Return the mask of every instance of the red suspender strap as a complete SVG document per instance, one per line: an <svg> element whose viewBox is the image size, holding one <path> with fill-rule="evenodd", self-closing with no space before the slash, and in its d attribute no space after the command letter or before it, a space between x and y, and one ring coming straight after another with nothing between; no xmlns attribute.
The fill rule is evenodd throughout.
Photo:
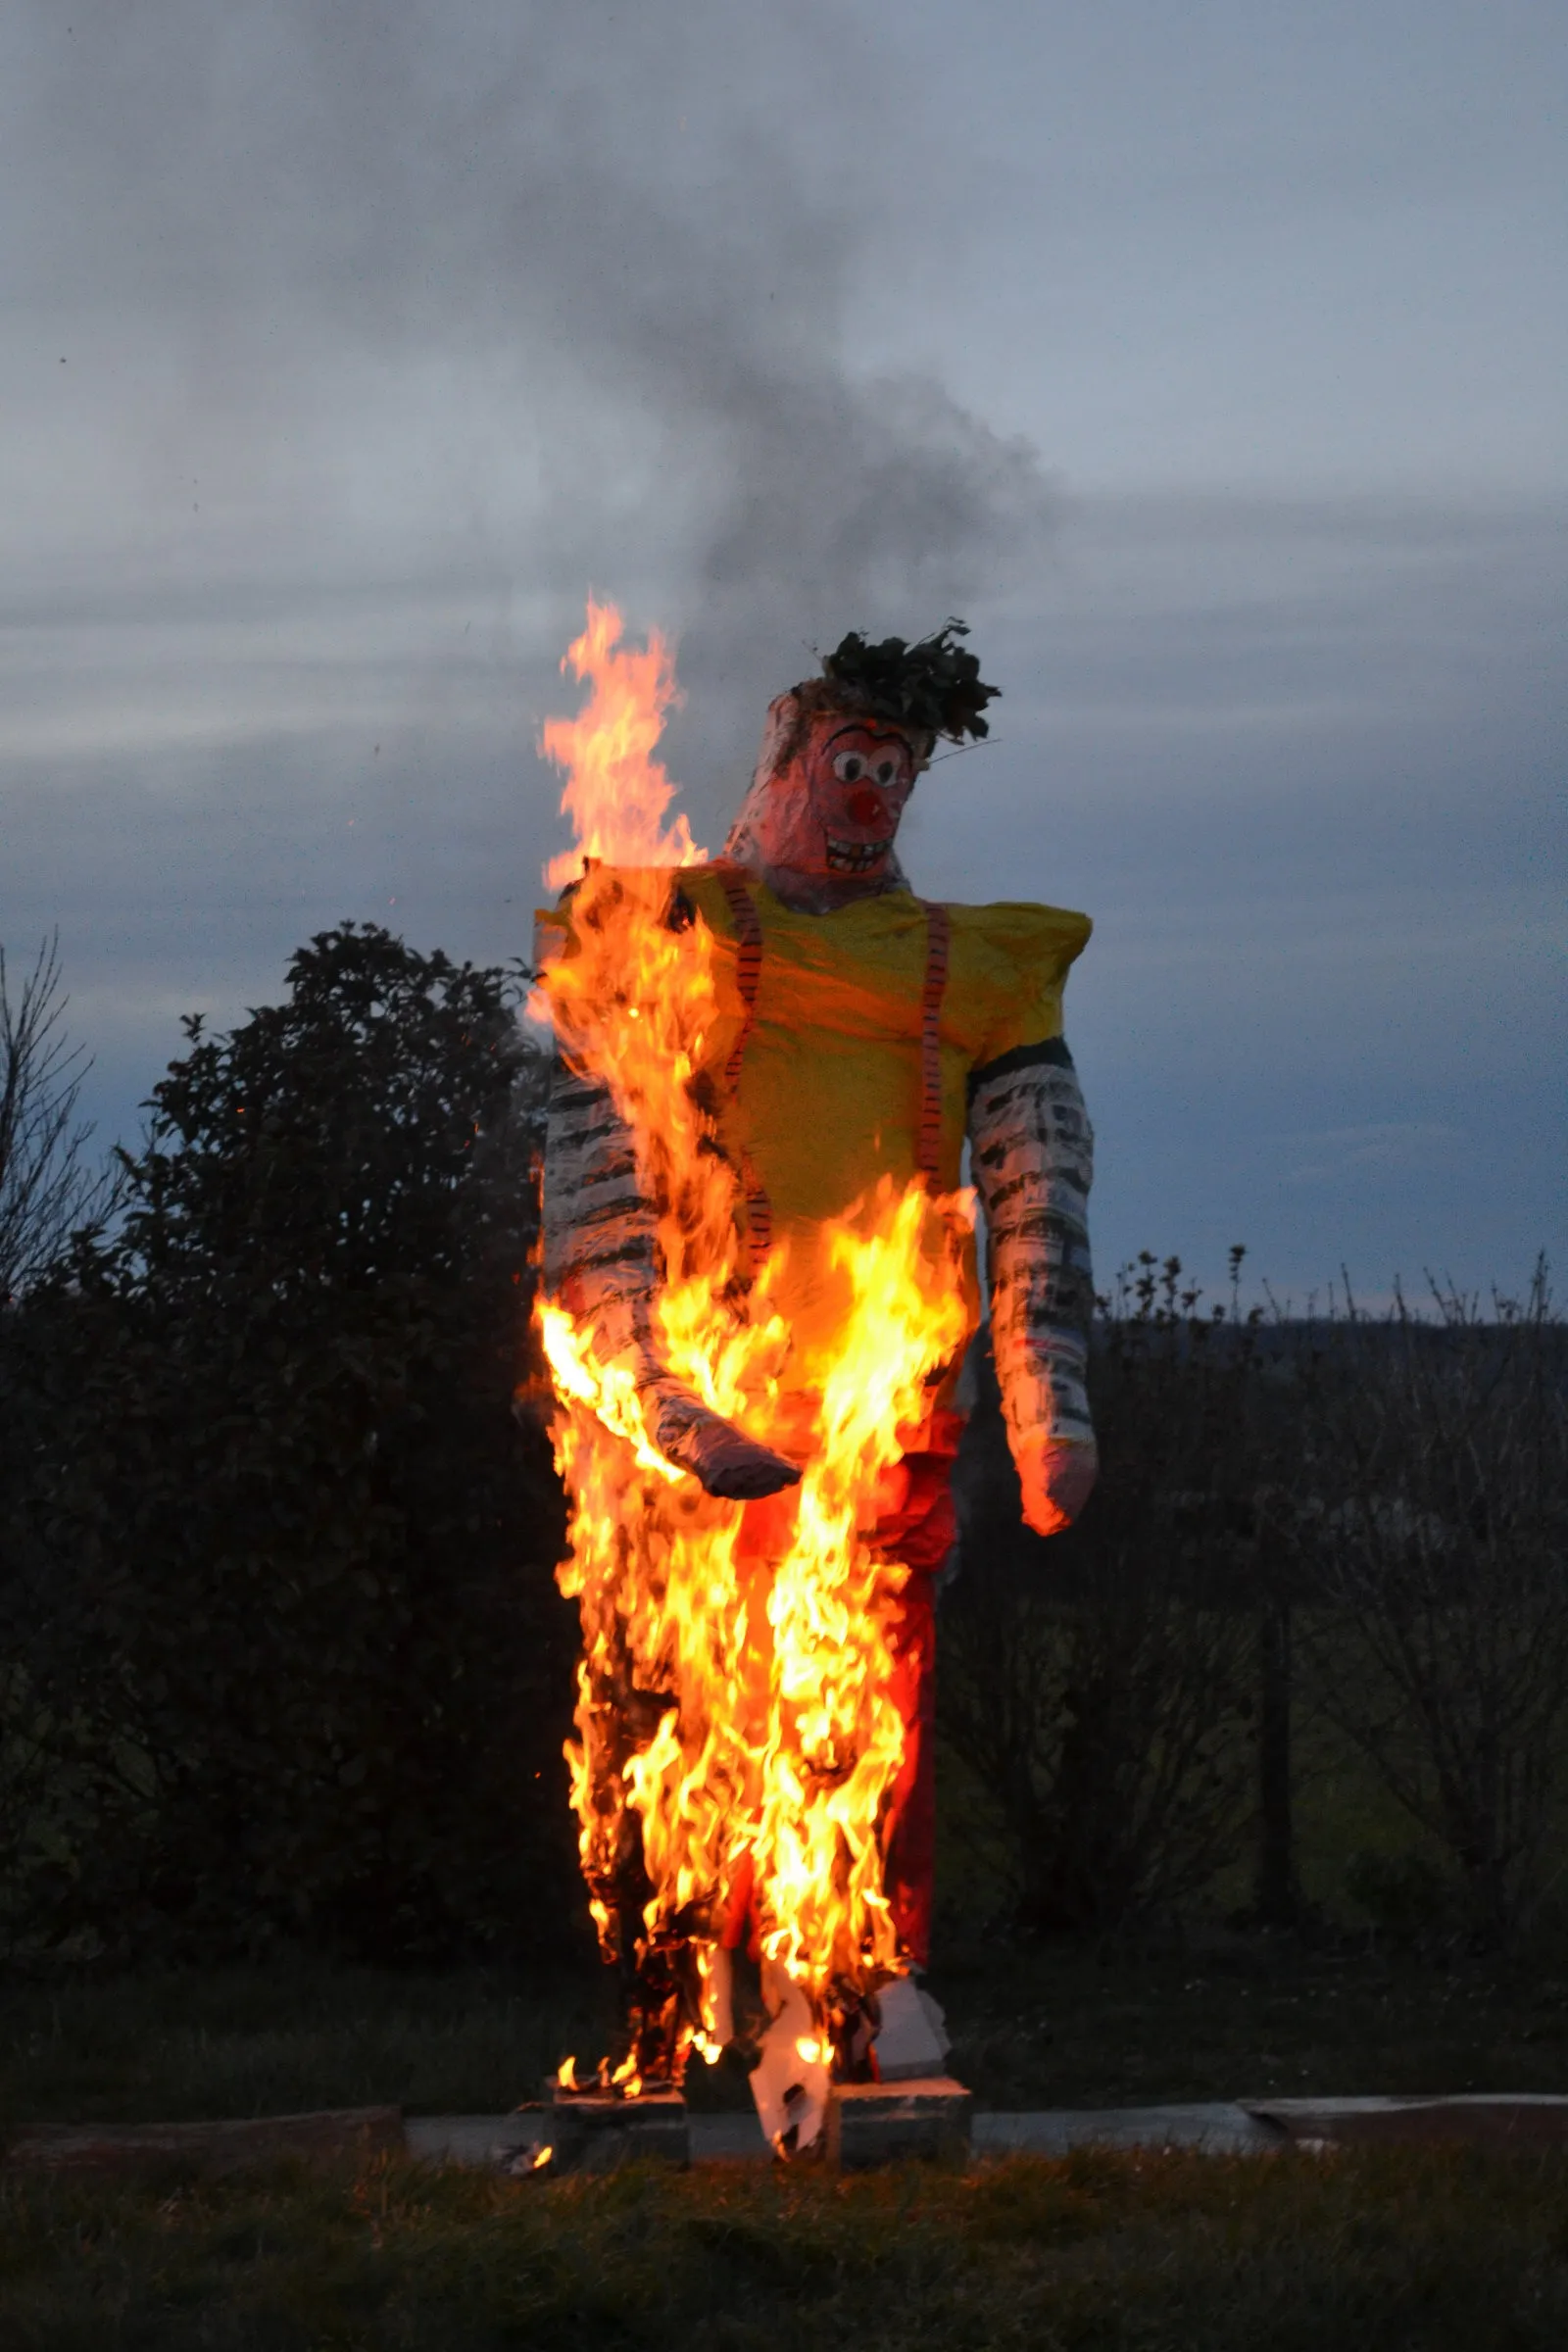
<svg viewBox="0 0 1568 2352"><path fill-rule="evenodd" d="M714 868L728 903L737 937L736 980L743 1006L743 1020L725 1069L725 1083L733 1094L739 1078L746 1045L754 1022L762 955L762 934L755 904L737 869L721 865Z"/></svg>
<svg viewBox="0 0 1568 2352"><path fill-rule="evenodd" d="M737 940L736 981L743 1007L743 1020L725 1068L725 1083L732 1097L739 1081L745 1051L754 1024L763 949L761 927L755 904L739 870L719 863L714 869L729 906ZM743 1154L741 1167L754 1267L759 1266L771 1243L771 1205L749 1155Z"/></svg>
<svg viewBox="0 0 1568 2352"><path fill-rule="evenodd" d="M938 1187L941 1171L942 1109L942 1079L940 1046L940 1014L949 969L951 923L946 906L925 902L927 921L927 954L921 1004L921 1052L919 1115L916 1142L916 1164L933 1190Z"/></svg>

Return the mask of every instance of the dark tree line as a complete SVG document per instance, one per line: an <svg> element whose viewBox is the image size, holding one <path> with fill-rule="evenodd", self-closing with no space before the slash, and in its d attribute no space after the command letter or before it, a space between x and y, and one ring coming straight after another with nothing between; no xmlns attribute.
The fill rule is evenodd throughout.
<svg viewBox="0 0 1568 2352"><path fill-rule="evenodd" d="M1302 1361L1298 1506L1287 1529L1298 1584L1317 1604L1298 1609L1302 1654L1327 1716L1359 1751L1404 1812L1450 1859L1473 1929L1490 1943L1505 1942L1539 1914L1563 1867L1561 1811L1568 1752L1568 1397L1562 1338L1540 1268L1524 1300L1494 1299L1485 1317L1474 1300L1440 1293L1432 1319L1416 1319L1403 1298L1378 1323L1354 1316Z"/></svg>
<svg viewBox="0 0 1568 2352"><path fill-rule="evenodd" d="M1400 1850L1348 1855L1348 1891L1391 1929L1503 1945L1556 1908L1568 1878L1568 1351L1542 1266L1523 1299L1479 1301L1438 1289L1421 1316L1401 1298L1383 1315L1355 1309L1301 1325L1202 1308L1176 1261L1144 1256L1101 1307L1090 1358L1102 1477L1078 1525L1047 1544L1023 1528L988 1361L959 1467L962 1570L945 1601L941 1704L946 1733L984 1794L1011 1896L1010 1926L1026 1934L1100 1931L1181 1909L1227 1866L1244 1865L1249 1917L1276 1928L1304 1922L1296 1845L1297 1735L1303 1722L1329 1727L1407 1826Z"/></svg>
<svg viewBox="0 0 1568 2352"><path fill-rule="evenodd" d="M545 1065L516 1024L514 975L417 955L383 930L343 925L293 957L283 1001L215 1038L197 1021L152 1099L146 1138L103 1186L86 1167L51 949L9 1002L0 968L0 1961L220 1954L288 1936L366 1956L549 1953L581 1910L561 1750L569 1726L576 1625L553 1581L565 1516L543 1432L512 1409L528 1352ZM1206 1900L1222 1870L1254 1919L1283 1927L1303 1917L1295 1832L1300 1726L1328 1724L1409 1824L1409 1850L1358 1864L1366 1904L1496 1944L1532 1925L1568 1875L1568 1374L1544 1271L1520 1302L1460 1300L1295 1326L1204 1306L1175 1261L1144 1256L1101 1304L1090 1359L1102 1480L1077 1527L1047 1544L1023 1528L988 1356L976 1348L977 1404L959 1465L961 1570L942 1604L941 1721L990 1824L1012 1934L1103 1933Z"/></svg>
<svg viewBox="0 0 1568 2352"><path fill-rule="evenodd" d="M121 1156L121 1214L112 1231L85 1232L0 1315L0 1799L8 1850L0 1921L14 1949L221 1950L286 1933L379 1953L547 1945L571 1900L561 1744L568 1720L573 1628L551 1576L563 1543L563 1504L543 1438L510 1409L525 1353L543 1069L517 1028L509 975L416 955L383 930L344 925L295 955L284 999L219 1039L187 1020L187 1050L155 1090L143 1149Z"/></svg>

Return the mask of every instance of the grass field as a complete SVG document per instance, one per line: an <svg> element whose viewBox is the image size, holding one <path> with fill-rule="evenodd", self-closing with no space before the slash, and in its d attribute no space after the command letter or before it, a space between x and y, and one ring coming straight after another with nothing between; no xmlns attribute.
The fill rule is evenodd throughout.
<svg viewBox="0 0 1568 2352"><path fill-rule="evenodd" d="M1164 1953L991 1947L949 1951L932 1975L955 2035L953 2065L986 2107L1022 2108L1347 2091L1568 2090L1568 1961L1425 1963L1220 1935ZM388 2102L416 2112L499 2112L529 2096L566 2051L596 2057L610 2034L609 1981L586 1956L582 1972L543 1982L477 1970L428 1974L345 1967L297 1956L259 1966L139 1976L55 1988L14 1986L0 1996L0 2122L177 2120ZM693 2104L745 2104L745 2078L693 2069Z"/></svg>
<svg viewBox="0 0 1568 2352"><path fill-rule="evenodd" d="M1298 2352L1390 2346L1405 2352L1558 2352L1568 2341L1568 2161L1408 2151L1247 2159L1088 2156L840 2180L810 2167L516 2183L381 2160L334 2174L284 2166L215 2183L171 2167L136 2183L70 2185L18 2175L0 2186L0 2352L476 2352L482 2347L795 2348L1046 2347ZM956 2032L955 2065L989 2106L1114 2104L1268 2090L1568 2088L1568 1978L1539 1965L1419 1965L1215 1934L1181 1952L950 1950L936 1978ZM0 2114L7 2120L169 2120L395 2100L411 2110L495 2112L529 2094L564 2049L593 2050L608 2026L607 1982L593 1970L542 1984L493 1971L419 1975L291 1958L269 1965L9 1990L0 2020ZM744 2101L744 2080L697 2070L694 2104Z"/></svg>
<svg viewBox="0 0 1568 2352"><path fill-rule="evenodd" d="M173 2176L110 2192L36 2185L0 2190L0 2342L18 2352L375 2352L680 2346L685 2352L1015 2346L1062 2352L1324 2352L1386 2346L1408 2352L1556 2352L1568 2338L1568 2169L1562 2162L1410 2152L1313 2157L1014 2160L962 2174L918 2169L844 2180L803 2168L781 2175L739 2168L662 2177L650 2171L538 2186L385 2162L331 2178L281 2170L206 2185Z"/></svg>

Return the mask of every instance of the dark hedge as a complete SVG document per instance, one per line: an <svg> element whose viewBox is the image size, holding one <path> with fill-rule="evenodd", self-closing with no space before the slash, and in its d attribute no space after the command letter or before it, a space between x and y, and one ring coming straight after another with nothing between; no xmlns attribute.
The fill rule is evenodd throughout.
<svg viewBox="0 0 1568 2352"><path fill-rule="evenodd" d="M348 925L320 935L292 958L285 998L220 1038L187 1020L188 1050L154 1092L143 1149L123 1155L127 1212L113 1238L85 1239L53 1276L0 1315L0 1570L7 1869L0 1918L12 1954L212 1955L287 1935L365 1954L543 1949L576 1905L561 1749L569 1712L574 1625L552 1581L564 1516L545 1439L510 1409L525 1360L544 1069L517 1027L510 975L417 955L382 929Z"/></svg>

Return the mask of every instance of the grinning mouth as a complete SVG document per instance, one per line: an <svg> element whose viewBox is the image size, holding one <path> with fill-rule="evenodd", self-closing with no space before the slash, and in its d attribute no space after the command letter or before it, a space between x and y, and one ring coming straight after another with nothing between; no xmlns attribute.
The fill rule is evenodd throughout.
<svg viewBox="0 0 1568 2352"><path fill-rule="evenodd" d="M884 860L890 847L890 842L853 843L827 836L827 862L830 869L837 872L861 873L869 871Z"/></svg>

